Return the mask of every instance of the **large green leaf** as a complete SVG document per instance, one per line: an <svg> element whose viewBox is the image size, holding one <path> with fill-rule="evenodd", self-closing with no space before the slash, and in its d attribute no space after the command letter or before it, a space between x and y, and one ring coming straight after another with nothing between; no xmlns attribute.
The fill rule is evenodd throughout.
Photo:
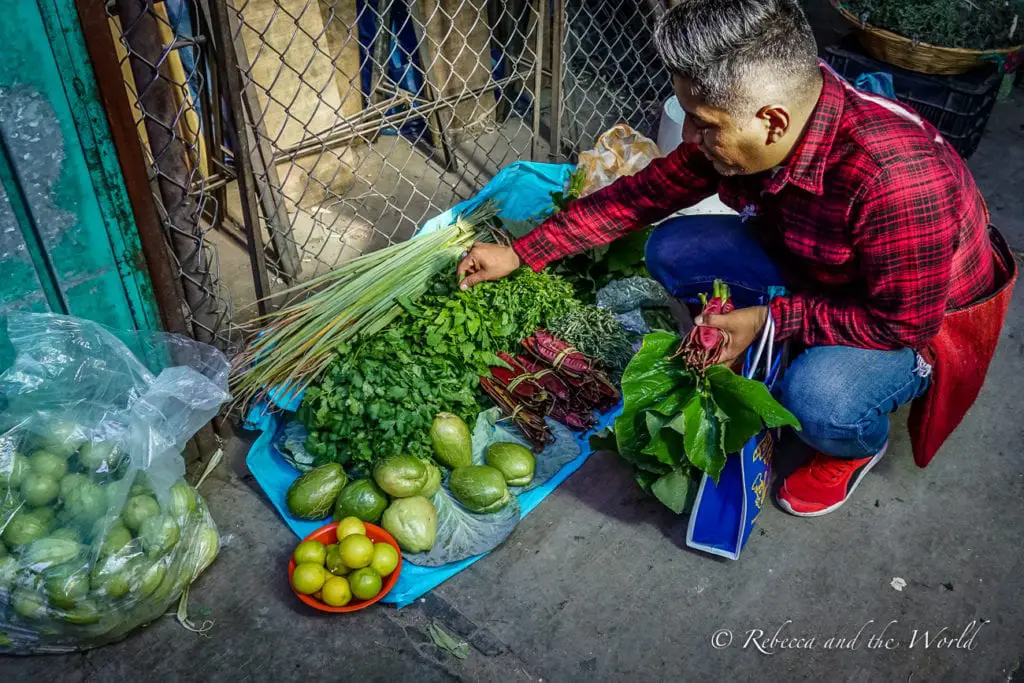
<svg viewBox="0 0 1024 683"><path fill-rule="evenodd" d="M677 468L657 479L651 486L650 490L664 505L677 514L681 514L690 510L694 502L698 488L698 482L691 478L685 470Z"/></svg>
<svg viewBox="0 0 1024 683"><path fill-rule="evenodd" d="M788 426L800 429L800 424L796 417L775 400L762 382L746 379L720 364L707 369L706 377L716 401L733 406L743 406L757 414L769 428ZM732 416L731 411L725 410Z"/></svg>
<svg viewBox="0 0 1024 683"><path fill-rule="evenodd" d="M673 467L678 467L687 463L682 435L668 428L668 420L651 412L646 412L649 431L653 422L662 425L655 431L651 431L651 438L649 444L642 450L643 454L653 457L660 463Z"/></svg>
<svg viewBox="0 0 1024 683"><path fill-rule="evenodd" d="M623 373L621 384L623 395L623 410L615 424L615 436L620 455L637 465L643 459L643 450L650 443L650 432L646 430L647 420L643 412L675 393L686 393L693 381L680 362L668 358L678 346L679 336L670 333L658 332L645 336L641 349L629 363Z"/></svg>
<svg viewBox="0 0 1024 683"><path fill-rule="evenodd" d="M695 385L691 377L684 376L679 383L679 388L671 392L652 406L650 410L654 411L662 415L670 418L678 415L682 408L689 400L692 394L695 389Z"/></svg>
<svg viewBox="0 0 1024 683"><path fill-rule="evenodd" d="M633 412L628 414L620 414L616 419L614 425L614 434L617 450L622 457L632 462L636 460L640 452L648 443L648 438L644 426L638 424L644 415Z"/></svg>
<svg viewBox="0 0 1024 683"><path fill-rule="evenodd" d="M658 474L664 474L670 468L669 464L659 462L658 457L645 451L650 447L651 440L648 434L645 422L646 417L644 413L635 414L630 418L620 415L616 420L614 429L618 453L625 460L640 469Z"/></svg>
<svg viewBox="0 0 1024 683"><path fill-rule="evenodd" d="M759 433L762 428L762 418L746 404L741 401L737 400L737 394L727 391L715 392L713 384L710 390L720 410L728 415L729 419L725 426L725 448L727 453L732 453L740 451L750 438Z"/></svg>
<svg viewBox="0 0 1024 683"><path fill-rule="evenodd" d="M624 370L621 382L623 394L624 412L636 412L651 406L675 388L684 373L681 363L675 363L667 358L679 345L679 336L664 332L655 332L645 336L641 348Z"/></svg>
<svg viewBox="0 0 1024 683"><path fill-rule="evenodd" d="M653 439L657 437L662 429L668 421L667 418L652 411L645 411L644 414L646 426L649 437Z"/></svg>
<svg viewBox="0 0 1024 683"><path fill-rule="evenodd" d="M724 422L728 419L718 408L709 392L697 391L683 409L684 439L686 455L692 464L710 476L717 483L718 477L726 462L726 452L724 444Z"/></svg>
<svg viewBox="0 0 1024 683"><path fill-rule="evenodd" d="M646 244L653 228L649 227L630 234L619 239L610 244L605 260L608 270L612 272L628 272L634 267L644 261Z"/></svg>

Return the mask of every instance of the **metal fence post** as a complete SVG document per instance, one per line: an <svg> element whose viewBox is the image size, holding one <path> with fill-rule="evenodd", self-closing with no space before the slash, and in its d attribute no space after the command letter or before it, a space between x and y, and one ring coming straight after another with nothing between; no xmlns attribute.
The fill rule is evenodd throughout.
<svg viewBox="0 0 1024 683"><path fill-rule="evenodd" d="M213 343L219 322L217 311L212 309L212 300L189 274L193 270L200 270L206 266L200 263L202 234L198 229L199 209L189 192L188 150L182 141L165 122L176 121L178 107L174 102L167 83L161 76L159 70L164 50L155 17L148 11L152 0L123 0L118 4L126 43L129 49L129 61L138 92L138 105L153 115L144 117L144 124L154 158L157 163L156 183L167 213L165 217L171 245L182 266L182 287L193 318L194 337L198 340Z"/></svg>

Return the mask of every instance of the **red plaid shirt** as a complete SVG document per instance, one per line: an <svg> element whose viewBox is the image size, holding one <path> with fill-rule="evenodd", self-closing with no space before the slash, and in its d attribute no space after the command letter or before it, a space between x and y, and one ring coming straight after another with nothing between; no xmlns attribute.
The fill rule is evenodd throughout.
<svg viewBox="0 0 1024 683"><path fill-rule="evenodd" d="M895 102L858 91L823 67L824 87L805 134L787 164L775 174L721 177L694 145L684 145L636 174L577 201L513 245L524 262L537 271L556 259L609 242L631 231L656 222L717 192L727 206L756 218L757 231L769 252L778 257L793 294L773 299L770 306L778 339L796 339L807 345L846 345L872 349L921 348L936 334L947 309L967 304L992 291L995 271L987 231L989 217L985 203L963 161L930 124Z"/></svg>

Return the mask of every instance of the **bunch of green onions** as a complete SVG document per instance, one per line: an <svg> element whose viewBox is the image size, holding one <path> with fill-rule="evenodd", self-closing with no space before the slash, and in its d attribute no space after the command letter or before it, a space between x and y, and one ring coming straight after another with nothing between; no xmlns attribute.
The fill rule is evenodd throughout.
<svg viewBox="0 0 1024 683"><path fill-rule="evenodd" d="M330 272L278 293L291 298L291 302L279 310L256 319L254 323L258 328L245 349L234 358L230 383L235 405L245 408L267 398L272 390L288 396L296 395L312 384L333 359L338 345L359 336L370 336L383 329L404 310L400 302L413 301L423 294L437 275L454 264L474 242L490 239L488 223L497 213L496 203L488 201L447 227L359 257Z"/></svg>

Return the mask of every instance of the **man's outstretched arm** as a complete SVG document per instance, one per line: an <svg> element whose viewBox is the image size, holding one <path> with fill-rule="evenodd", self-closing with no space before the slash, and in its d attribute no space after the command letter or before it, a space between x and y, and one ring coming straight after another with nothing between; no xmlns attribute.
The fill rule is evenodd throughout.
<svg viewBox="0 0 1024 683"><path fill-rule="evenodd" d="M646 167L634 175L621 178L605 188L571 203L566 209L555 214L527 235L515 242L513 248L521 262L538 271L553 261L601 245L609 243L622 236L663 219L676 211L691 206L717 192L720 176L695 145L682 145L669 155L654 160Z"/></svg>
<svg viewBox="0 0 1024 683"><path fill-rule="evenodd" d="M613 241L619 237L658 221L715 193L720 179L712 165L694 145L682 145L667 156L653 160L648 166L634 175L621 178L609 186L586 197L576 200L509 247L483 243L476 244L460 262L458 269L462 290L481 282L502 279L525 263L537 272L553 261Z"/></svg>

